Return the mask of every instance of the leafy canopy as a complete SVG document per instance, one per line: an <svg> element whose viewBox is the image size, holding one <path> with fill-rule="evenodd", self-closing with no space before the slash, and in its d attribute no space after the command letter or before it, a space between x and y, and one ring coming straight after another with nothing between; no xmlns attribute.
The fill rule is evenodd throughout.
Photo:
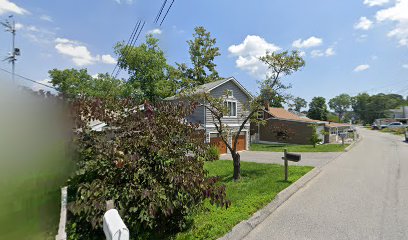
<svg viewBox="0 0 408 240"><path fill-rule="evenodd" d="M323 97L314 97L310 103L309 106L309 110L307 116L308 117L312 119L325 121L327 120L328 112L325 98Z"/></svg>
<svg viewBox="0 0 408 240"><path fill-rule="evenodd" d="M120 56L118 60L119 67L126 70L130 76L128 82L134 89L138 89L142 94L143 100L148 100L151 102L156 102L167 97L172 96L175 94L178 87L177 83L174 79L174 68L168 64L164 53L160 48L158 44L159 40L150 35L146 35L146 42L136 47L126 45L123 43L118 43L115 48L115 52Z"/></svg>
<svg viewBox="0 0 408 240"><path fill-rule="evenodd" d="M217 66L214 61L217 56L220 56L219 48L215 47L216 39L211 37L211 33L204 28L205 27L200 26L195 28L195 32L192 40L188 40L190 58L191 64L191 68L184 63L177 65L180 76L182 80L182 84L184 88L188 88L195 87L200 85L218 80L219 76L215 66Z"/></svg>
<svg viewBox="0 0 408 240"><path fill-rule="evenodd" d="M329 100L329 105L331 109L332 109L338 114L340 122L343 119L344 115L350 107L351 105L351 97L347 94L342 94L340 95L335 97Z"/></svg>
<svg viewBox="0 0 408 240"><path fill-rule="evenodd" d="M272 106L281 107L286 101L291 96L284 94L284 91L292 87L291 85L287 85L282 82L282 77L290 75L304 67L305 62L301 56L300 56L298 51L283 51L281 52L267 52L265 56L260 57L259 60L266 64L268 68L266 75L266 79L260 83L260 87L261 97Z"/></svg>

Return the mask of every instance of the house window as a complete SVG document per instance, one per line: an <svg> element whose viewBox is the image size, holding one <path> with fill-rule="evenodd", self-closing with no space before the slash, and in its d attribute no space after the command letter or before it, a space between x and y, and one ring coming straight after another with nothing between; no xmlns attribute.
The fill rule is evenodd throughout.
<svg viewBox="0 0 408 240"><path fill-rule="evenodd" d="M226 92L227 98L233 98L233 91L231 90L227 90Z"/></svg>
<svg viewBox="0 0 408 240"><path fill-rule="evenodd" d="M228 111L228 113L224 116L227 117L237 117L237 102L233 101L225 101L224 104Z"/></svg>
<svg viewBox="0 0 408 240"><path fill-rule="evenodd" d="M257 119L259 120L263 120L264 118L264 111L259 111L257 114Z"/></svg>
<svg viewBox="0 0 408 240"><path fill-rule="evenodd" d="M331 128L331 133L332 135L336 135L337 133L337 128Z"/></svg>

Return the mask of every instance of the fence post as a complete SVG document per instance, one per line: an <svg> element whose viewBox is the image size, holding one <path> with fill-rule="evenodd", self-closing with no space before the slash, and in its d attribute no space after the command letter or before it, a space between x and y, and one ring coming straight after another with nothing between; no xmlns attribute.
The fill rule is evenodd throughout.
<svg viewBox="0 0 408 240"><path fill-rule="evenodd" d="M61 187L61 202L60 219L58 233L55 238L57 240L65 240L67 239L67 235L65 230L67 217L67 210L66 206L67 202L67 187L63 187L62 189Z"/></svg>
<svg viewBox="0 0 408 240"><path fill-rule="evenodd" d="M287 150L285 147L284 152L284 160L285 176L285 181L288 181L288 163L287 154Z"/></svg>

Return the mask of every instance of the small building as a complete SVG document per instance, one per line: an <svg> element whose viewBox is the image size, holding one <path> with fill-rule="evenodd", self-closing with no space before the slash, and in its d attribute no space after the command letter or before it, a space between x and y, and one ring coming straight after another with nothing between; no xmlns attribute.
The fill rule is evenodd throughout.
<svg viewBox="0 0 408 240"><path fill-rule="evenodd" d="M263 118L266 122L264 125L260 124L251 124L251 138L253 142L272 144L276 143L281 144L293 144L306 145L311 144L311 139L313 132L312 124L316 126L316 131L323 143L335 143L340 141L339 133L346 132L352 127L348 124L336 123L332 123L324 121L310 119L303 116L301 117L282 108L275 108L266 106L263 114Z"/></svg>

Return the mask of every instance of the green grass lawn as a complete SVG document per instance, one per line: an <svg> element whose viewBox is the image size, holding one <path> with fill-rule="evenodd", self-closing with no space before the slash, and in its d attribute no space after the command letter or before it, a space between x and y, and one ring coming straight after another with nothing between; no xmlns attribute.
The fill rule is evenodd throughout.
<svg viewBox="0 0 408 240"><path fill-rule="evenodd" d="M283 181L284 175L284 170L283 166L272 164L261 164L257 163L241 162L242 179L235 183L232 178L233 168L232 161L217 161L207 163L205 166L211 176L220 176L222 183L226 185L227 191L227 197L231 202L231 206L227 209L213 206L208 202L205 203L203 208L191 217L192 225L190 229L177 235L175 239L217 239L230 231L235 225L244 220L250 218L253 213L265 206L274 199L277 194L312 169L312 167L303 167L289 166L289 182Z"/></svg>
<svg viewBox="0 0 408 240"><path fill-rule="evenodd" d="M251 144L250 149L252 151L260 151L279 152L283 152L285 148L287 148L289 153L290 152L343 152L346 147L350 145L348 144L343 145L339 144L329 144L317 145L315 149L312 145L289 145L267 144Z"/></svg>

